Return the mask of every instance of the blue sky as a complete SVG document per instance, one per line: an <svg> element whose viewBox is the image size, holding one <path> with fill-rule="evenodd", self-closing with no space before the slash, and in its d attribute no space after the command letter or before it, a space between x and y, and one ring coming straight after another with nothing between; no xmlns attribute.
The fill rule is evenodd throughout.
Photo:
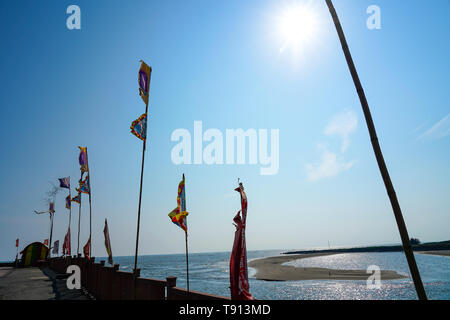
<svg viewBox="0 0 450 320"><path fill-rule="evenodd" d="M244 183L249 201L247 235L248 249L287 249L315 247L334 246L396 243L400 240L392 211L373 153L360 105L325 1L310 2L319 23L312 40L299 51L282 48L282 40L275 30L278 16L285 8L304 1L249 0L211 1L55 1L0 2L1 59L0 118L1 144L3 149L0 194L0 260L14 259L15 239L20 238L21 246L48 238L49 217L34 215L33 210L46 210L45 195L58 178L71 175L73 183L79 178L78 145L88 147L91 176L93 220L93 256L104 256L103 225L107 217L114 255L134 255L142 143L129 130L130 123L144 112L145 106L138 95L137 78L140 58L153 67L150 95L148 139L144 178L139 254L174 253L184 252L184 233L166 217L176 205L177 186L183 172L186 176L186 186L190 252L231 250L234 233L232 219L239 209L239 196L234 190L238 176ZM422 1L366 1L334 0L335 5L371 108L381 146L411 235L427 242L450 239L450 173L448 164L450 155L449 20L450 3L444 0L434 1L432 6ZM260 165L174 165L171 159L171 150L177 144L170 139L173 130L184 128L192 133L195 120L202 121L203 129L216 128L225 133L226 129L279 129L279 170L276 175L260 176ZM53 239L62 241L67 228L68 213L64 206L65 190L56 196L56 212ZM81 9L81 30L68 30L66 7L76 3ZM366 8L374 3L381 8L381 30L368 30ZM83 195L81 244L86 242L89 229L87 198ZM72 248L76 250L77 208L72 214Z"/></svg>

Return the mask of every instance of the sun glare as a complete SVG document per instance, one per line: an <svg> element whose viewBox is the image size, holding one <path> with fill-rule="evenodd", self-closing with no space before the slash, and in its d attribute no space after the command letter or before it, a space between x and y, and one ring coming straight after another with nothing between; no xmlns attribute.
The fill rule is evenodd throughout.
<svg viewBox="0 0 450 320"><path fill-rule="evenodd" d="M319 17L313 7L305 4L295 4L282 9L277 19L277 26L278 36L280 37L282 45L279 52L283 52L288 49L291 49L297 52L304 49L310 43L314 41L318 34Z"/></svg>

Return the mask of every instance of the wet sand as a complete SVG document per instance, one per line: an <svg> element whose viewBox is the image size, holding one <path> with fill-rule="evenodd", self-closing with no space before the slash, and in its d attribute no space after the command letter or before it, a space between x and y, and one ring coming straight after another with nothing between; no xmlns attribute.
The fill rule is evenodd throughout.
<svg viewBox="0 0 450 320"><path fill-rule="evenodd" d="M424 254L433 255L446 256L450 257L450 250L438 250L434 251L422 251L417 253Z"/></svg>
<svg viewBox="0 0 450 320"><path fill-rule="evenodd" d="M330 255L335 253L314 253L312 254L284 255L253 260L248 263L249 267L256 269L255 278L260 280L277 281L302 280L367 280L370 275L366 270L341 270L315 267L301 268L290 266L285 266L281 264L295 260L313 257L324 256ZM381 280L390 280L394 279L407 278L406 276L401 275L394 271L384 270L380 271Z"/></svg>

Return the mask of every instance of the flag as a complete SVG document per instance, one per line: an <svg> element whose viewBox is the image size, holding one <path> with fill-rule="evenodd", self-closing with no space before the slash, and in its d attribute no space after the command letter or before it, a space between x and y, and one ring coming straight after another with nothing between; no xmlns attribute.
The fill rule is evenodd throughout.
<svg viewBox="0 0 450 320"><path fill-rule="evenodd" d="M45 239L44 241L44 245L47 246L48 246L48 239Z"/></svg>
<svg viewBox="0 0 450 320"><path fill-rule="evenodd" d="M87 151L87 147L83 147L79 146L78 147L80 150L79 159L80 169L83 174L83 172L87 172L89 171L88 168Z"/></svg>
<svg viewBox="0 0 450 320"><path fill-rule="evenodd" d="M90 237L87 242L83 248L84 257L88 259L90 259Z"/></svg>
<svg viewBox="0 0 450 320"><path fill-rule="evenodd" d="M149 96L149 86L151 73L152 69L145 62L141 60L141 65L138 76L139 92L140 95L144 103L148 104Z"/></svg>
<svg viewBox="0 0 450 320"><path fill-rule="evenodd" d="M177 206L175 209L171 211L168 215L171 219L172 222L181 228L186 232L187 232L187 226L185 222L185 217L189 214L186 211L185 188L185 178L183 173L183 178L178 187Z"/></svg>
<svg viewBox="0 0 450 320"><path fill-rule="evenodd" d="M253 300L253 298L249 291L248 274L246 251L245 234L247 211L247 198L242 183L240 183L238 188L234 189L240 193L241 201L241 209L233 219L236 228L234 241L230 259L230 288L232 300Z"/></svg>
<svg viewBox="0 0 450 320"><path fill-rule="evenodd" d="M130 127L131 131L131 133L143 141L146 140L147 122L147 114L142 114L137 120L133 121Z"/></svg>
<svg viewBox="0 0 450 320"><path fill-rule="evenodd" d="M66 208L69 209L71 208L71 199L70 195L68 195L65 200L66 202Z"/></svg>
<svg viewBox="0 0 450 320"><path fill-rule="evenodd" d="M71 255L71 251L70 234L70 228L69 228L66 234L64 239L63 246L62 250L63 250L62 254L65 255Z"/></svg>
<svg viewBox="0 0 450 320"><path fill-rule="evenodd" d="M54 208L54 204L52 201L49 205L49 209L50 215L55 212Z"/></svg>
<svg viewBox="0 0 450 320"><path fill-rule="evenodd" d="M79 192L87 194L90 194L89 176L88 174L84 180L80 180L80 188L75 190L77 190Z"/></svg>
<svg viewBox="0 0 450 320"><path fill-rule="evenodd" d="M60 178L58 179L60 183L60 187L62 188L66 188L70 189L70 177L66 177L64 178Z"/></svg>
<svg viewBox="0 0 450 320"><path fill-rule="evenodd" d="M18 247L19 245L19 240L17 237L16 241L16 245L14 246Z"/></svg>
<svg viewBox="0 0 450 320"><path fill-rule="evenodd" d="M54 242L54 246L52 252L52 253L57 255L59 250L59 240L57 240Z"/></svg>
<svg viewBox="0 0 450 320"><path fill-rule="evenodd" d="M78 195L72 198L71 201L74 202L78 202L76 203L81 204L81 194L80 192L82 191L78 191L80 189L75 188L78 192Z"/></svg>
<svg viewBox="0 0 450 320"><path fill-rule="evenodd" d="M108 227L106 218L105 220L105 224L103 232L104 232L105 240L105 244L106 250L108 254L108 263L112 265L113 265L113 258L112 253L110 240Z"/></svg>

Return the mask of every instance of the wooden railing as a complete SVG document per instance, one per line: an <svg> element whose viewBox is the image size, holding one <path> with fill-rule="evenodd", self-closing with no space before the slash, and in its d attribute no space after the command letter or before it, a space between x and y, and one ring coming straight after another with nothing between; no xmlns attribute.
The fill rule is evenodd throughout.
<svg viewBox="0 0 450 320"><path fill-rule="evenodd" d="M81 286L87 290L91 295L100 300L200 300L230 300L229 298L195 291L188 291L185 289L176 287L176 277L169 277L164 280L141 278L139 268L137 271L136 277L130 272L119 271L119 265L116 264L112 267L105 266L105 261L100 261L100 263L95 263L95 258L88 259L80 257L61 257L48 259L48 267L59 274L66 274L67 268L71 265L76 265L80 268L81 276ZM136 285L134 282L136 278Z"/></svg>

